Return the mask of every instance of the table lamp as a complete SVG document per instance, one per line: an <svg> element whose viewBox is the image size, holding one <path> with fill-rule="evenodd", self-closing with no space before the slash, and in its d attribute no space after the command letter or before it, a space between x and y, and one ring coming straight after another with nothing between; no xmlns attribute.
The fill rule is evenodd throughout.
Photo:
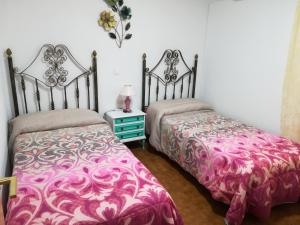
<svg viewBox="0 0 300 225"><path fill-rule="evenodd" d="M124 113L128 113L132 112L131 107L132 101L132 97L134 94L133 88L132 85L128 84L124 85L121 91L120 95L123 96L123 111Z"/></svg>

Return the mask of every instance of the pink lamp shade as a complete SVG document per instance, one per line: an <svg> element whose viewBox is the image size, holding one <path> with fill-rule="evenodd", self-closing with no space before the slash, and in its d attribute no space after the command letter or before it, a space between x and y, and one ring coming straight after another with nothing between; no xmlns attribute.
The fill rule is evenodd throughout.
<svg viewBox="0 0 300 225"><path fill-rule="evenodd" d="M130 97L134 95L134 91L132 85L128 84L126 85L124 85L121 91L120 95L124 97L123 110L123 112L128 113L132 112L131 107L132 101L132 97Z"/></svg>

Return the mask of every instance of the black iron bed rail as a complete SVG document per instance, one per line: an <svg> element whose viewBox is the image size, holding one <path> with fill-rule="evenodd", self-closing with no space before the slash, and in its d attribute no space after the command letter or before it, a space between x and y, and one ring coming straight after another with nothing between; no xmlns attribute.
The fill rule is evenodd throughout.
<svg viewBox="0 0 300 225"><path fill-rule="evenodd" d="M26 80L31 81L34 85L35 99L38 111L42 111L41 104L41 99L40 88L42 87L47 89L50 94L50 100L49 105L51 110L55 110L55 101L53 95L53 88L60 88L63 92L63 104L64 109L68 109L68 99L69 99L67 90L70 85L75 83L75 93L76 107L80 108L80 100L79 79L85 77L86 81L88 109L91 109L91 78L94 83L94 110L98 113L98 89L97 66L97 55L96 51L93 51L92 56L92 65L89 70L82 66L73 56L69 50L65 45L56 45L46 44L41 47L36 56L30 64L23 70L19 72L14 68L12 56L12 51L9 49L6 50L11 84L11 88L14 106L15 116L20 115L19 104L17 93L16 79L19 77L21 80L21 91L26 115L28 112L28 100L26 84ZM42 53L42 62L47 65L47 69L44 73L44 81L27 72L39 58ZM81 71L81 73L71 80L69 82L67 78L70 73L62 65L69 59L73 65Z"/></svg>
<svg viewBox="0 0 300 225"><path fill-rule="evenodd" d="M194 64L192 68L189 67L184 59L181 50L171 50L169 49L164 52L162 56L156 65L150 70L147 66L146 58L148 58L144 52L143 57L143 62L142 95L142 110L145 111L151 102L151 91L152 81L156 82L155 93L155 100L159 102L159 95L161 90L160 86L162 86L164 92L163 95L164 100L168 99L167 95L169 86L173 87L172 99L176 99L176 86L180 84L180 93L179 97L183 99L184 84L184 80L188 78L187 85L187 89L188 87L186 98L191 98L189 97L195 98L196 79L197 74L198 56L196 53L194 60ZM179 70L178 72L177 66L181 61L187 71L179 75ZM164 71L163 75L157 73L158 66L164 63L166 67ZM148 104L146 106L146 92L148 92L147 100Z"/></svg>

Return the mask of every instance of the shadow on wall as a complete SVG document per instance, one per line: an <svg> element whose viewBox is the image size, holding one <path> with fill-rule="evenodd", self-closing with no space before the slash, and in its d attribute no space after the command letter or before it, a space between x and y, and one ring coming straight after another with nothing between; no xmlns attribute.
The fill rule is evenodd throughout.
<svg viewBox="0 0 300 225"><path fill-rule="evenodd" d="M118 95L116 102L116 106L118 109L122 109L123 107L123 97L120 95Z"/></svg>

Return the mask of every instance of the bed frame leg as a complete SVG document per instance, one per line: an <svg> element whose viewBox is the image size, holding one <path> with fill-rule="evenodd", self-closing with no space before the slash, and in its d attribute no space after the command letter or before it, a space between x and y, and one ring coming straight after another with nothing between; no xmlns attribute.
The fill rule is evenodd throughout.
<svg viewBox="0 0 300 225"><path fill-rule="evenodd" d="M145 148L145 143L146 141L145 140L141 140L141 144L143 151Z"/></svg>
<svg viewBox="0 0 300 225"><path fill-rule="evenodd" d="M224 220L225 225L229 225L229 224L226 219L225 217Z"/></svg>
<svg viewBox="0 0 300 225"><path fill-rule="evenodd" d="M16 197L17 187L17 180L15 176L11 176L13 177L8 177L0 179L0 185L5 185L9 184L9 197L12 198Z"/></svg>
<svg viewBox="0 0 300 225"><path fill-rule="evenodd" d="M12 198L16 197L17 181L16 177L14 175L13 177L1 178L0 181L0 185L5 185L9 184L9 197ZM0 200L0 225L5 225L4 212L2 202L2 186L0 189L0 195L1 193Z"/></svg>

